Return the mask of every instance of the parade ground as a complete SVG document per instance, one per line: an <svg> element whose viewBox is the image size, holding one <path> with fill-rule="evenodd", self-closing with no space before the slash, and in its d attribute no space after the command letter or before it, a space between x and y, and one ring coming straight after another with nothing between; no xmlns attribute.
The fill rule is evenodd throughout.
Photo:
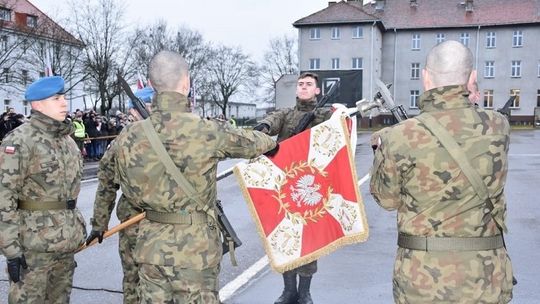
<svg viewBox="0 0 540 304"><path fill-rule="evenodd" d="M319 269L312 282L312 293L315 304L346 303L392 303L392 272L397 239L396 213L386 211L378 206L369 193L369 180L366 176L372 163L373 158L369 142L370 131L359 133L355 158L360 188L369 224L369 238L366 242L344 247L319 260ZM509 169L505 191L508 209L507 221L509 232L506 236L506 242L518 283L514 288L514 304L540 304L540 276L538 264L540 260L540 210L537 206L540 195L540 130L512 130L509 157ZM224 304L271 304L280 295L283 284L281 276L269 267L260 239L234 176L230 176L218 183L218 197L222 200L225 210L243 243L237 250L238 267L232 267L228 255L224 256L220 277L220 295ZM118 236L113 236L100 244L76 254L77 265L71 303L82 304L111 304L122 303L121 284L122 272L117 250ZM88 223L92 214L93 202L98 181L91 177L82 183L78 204ZM3 270L0 274L0 303L7 303L7 274ZM223 171L241 160L229 160L220 164L219 171ZM119 223L114 214L110 227ZM6 265L3 256L0 263Z"/></svg>

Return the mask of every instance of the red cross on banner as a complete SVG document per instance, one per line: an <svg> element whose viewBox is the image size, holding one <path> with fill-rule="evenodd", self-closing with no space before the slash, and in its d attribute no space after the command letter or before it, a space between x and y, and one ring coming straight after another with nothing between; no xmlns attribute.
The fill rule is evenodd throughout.
<svg viewBox="0 0 540 304"><path fill-rule="evenodd" d="M280 143L280 149L274 157L261 156L248 163L239 164L234 170L263 241L271 265L277 272L283 272L308 263L345 245L365 241L368 236L368 227L362 200L358 187L351 145L351 141L356 142L355 132L350 135L351 121L341 112L337 110L329 120L284 141Z"/></svg>

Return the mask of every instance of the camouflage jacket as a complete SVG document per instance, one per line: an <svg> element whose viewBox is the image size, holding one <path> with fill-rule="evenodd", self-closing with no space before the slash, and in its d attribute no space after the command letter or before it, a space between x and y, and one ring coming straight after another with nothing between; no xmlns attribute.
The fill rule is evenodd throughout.
<svg viewBox="0 0 540 304"><path fill-rule="evenodd" d="M58 122L36 111L32 111L32 116L29 122L22 125L10 133L4 140L0 148L0 249L7 259L19 256L26 250L41 252L72 252L82 244L86 236L84 219L78 209L52 210L38 211L18 210L18 201L46 202L50 201L63 202L72 199L76 199L80 190L80 181L82 173L82 159L78 147L69 135L73 130L72 125L66 121Z"/></svg>
<svg viewBox="0 0 540 304"><path fill-rule="evenodd" d="M149 118L170 156L187 180L199 194L202 201L213 207L216 200L216 178L218 161L228 157L237 158L253 158L275 147L275 142L265 134L233 127L227 122L209 121L189 112L189 102L185 96L171 92L162 92L153 99L152 112ZM145 135L141 122L135 122L127 127L115 140L112 149L117 149L116 158L116 175L122 191L129 201L141 209L172 213L188 213L200 210L201 206L187 196L182 189L166 171L164 166L151 147ZM221 259L221 247L219 231L213 223L208 224L176 225L154 222L144 219L139 226L139 236L134 253L135 260L139 263L172 266L194 269L203 269L217 266Z"/></svg>
<svg viewBox="0 0 540 304"><path fill-rule="evenodd" d="M116 177L116 167L115 157L117 146L113 144L111 144L110 148L105 152L99 163L99 169L97 175L99 182L95 198L93 216L91 220L92 229L98 231L103 231L108 230L108 225L113 208L114 209L117 193L120 187ZM119 199L117 206L116 213L119 220L123 222L133 216L142 212L142 209L137 208L128 202L126 196L122 194Z"/></svg>
<svg viewBox="0 0 540 304"><path fill-rule="evenodd" d="M404 121L393 127L381 132L381 144L375 153L370 189L375 200L387 210L398 210L397 219L399 232L410 235L443 237L479 237L501 234L495 222L456 162L432 134L417 119L413 118ZM397 303L433 303L437 302L484 303L507 303L511 297L512 268L505 249L471 252L428 252L399 248L394 273L394 296ZM509 145L509 124L506 118L499 113L474 107L467 99L465 87L459 86L449 86L428 91L421 96L419 106L422 114L428 112L444 126L459 144L488 187L495 206L495 216L504 224L506 204L503 192L507 173L507 156Z"/></svg>
<svg viewBox="0 0 540 304"><path fill-rule="evenodd" d="M294 130L300 122L301 118L309 112L314 110L316 104L316 100L306 103L297 99L296 106L293 108L286 108L278 110L262 120L260 123L267 124L270 128L267 135L273 136L278 134L277 141L280 142L290 137L294 134ZM318 108L315 113L315 118L309 126L307 127L310 128L329 119L332 114L330 108Z"/></svg>

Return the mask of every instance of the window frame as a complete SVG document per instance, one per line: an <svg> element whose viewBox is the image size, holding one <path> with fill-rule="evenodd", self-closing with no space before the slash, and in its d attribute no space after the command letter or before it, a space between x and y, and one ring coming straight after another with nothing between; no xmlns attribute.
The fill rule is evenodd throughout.
<svg viewBox="0 0 540 304"><path fill-rule="evenodd" d="M33 15L27 15L26 18L26 24L28 27L35 28L38 26L38 17Z"/></svg>
<svg viewBox="0 0 540 304"><path fill-rule="evenodd" d="M411 72L410 77L411 75L411 80L416 80L420 79L420 63L413 62L412 64L411 62Z"/></svg>
<svg viewBox="0 0 540 304"><path fill-rule="evenodd" d="M409 107L409 109L418 109L418 102L420 95L420 90L410 90Z"/></svg>
<svg viewBox="0 0 540 304"><path fill-rule="evenodd" d="M353 28L352 35L352 39L362 39L363 37L363 27L361 26L356 26Z"/></svg>
<svg viewBox="0 0 540 304"><path fill-rule="evenodd" d="M341 32L339 27L332 27L331 30L331 39L334 40L340 40L341 38Z"/></svg>
<svg viewBox="0 0 540 304"><path fill-rule="evenodd" d="M512 109L516 109L520 108L520 97L521 89L510 89L510 97L516 95L518 96L514 99L514 100L511 106Z"/></svg>
<svg viewBox="0 0 540 304"><path fill-rule="evenodd" d="M436 44L439 44L445 41L446 39L446 35L443 33L437 33L436 36Z"/></svg>
<svg viewBox="0 0 540 304"><path fill-rule="evenodd" d="M511 63L511 73L510 77L513 78L521 78L522 76L521 72L522 68L521 63L523 61L519 60L512 60Z"/></svg>
<svg viewBox="0 0 540 304"><path fill-rule="evenodd" d="M309 39L312 40L320 40L321 38L321 32L319 27L312 27L314 28L310 28L310 34Z"/></svg>
<svg viewBox="0 0 540 304"><path fill-rule="evenodd" d="M484 89L483 93L484 97L483 102L483 107L487 109L492 109L493 107L493 100L494 90L492 89Z"/></svg>
<svg viewBox="0 0 540 304"><path fill-rule="evenodd" d="M495 61L493 60L486 60L484 66L484 78L489 78L487 79L495 78ZM489 74L488 71L491 71L491 75L487 75ZM490 64L491 62L491 66Z"/></svg>
<svg viewBox="0 0 540 304"><path fill-rule="evenodd" d="M309 70L320 70L320 58L310 58L309 61Z"/></svg>
<svg viewBox="0 0 540 304"><path fill-rule="evenodd" d="M421 49L421 35L417 33L413 33L412 36L411 46L411 50L417 51Z"/></svg>
<svg viewBox="0 0 540 304"><path fill-rule="evenodd" d="M331 58L331 69L334 70L339 70L340 68L340 58Z"/></svg>
<svg viewBox="0 0 540 304"><path fill-rule="evenodd" d="M496 32L486 32L486 48L490 49L495 48L496 48Z"/></svg>
<svg viewBox="0 0 540 304"><path fill-rule="evenodd" d="M514 48L518 48L523 47L523 31L521 30L515 30L513 31L512 40L512 47Z"/></svg>
<svg viewBox="0 0 540 304"><path fill-rule="evenodd" d="M0 7L0 20L7 22L11 22L12 20L12 10L4 7Z"/></svg>
<svg viewBox="0 0 540 304"><path fill-rule="evenodd" d="M470 42L470 33L466 32L462 32L461 34L460 32L460 41L464 46L468 47ZM467 41L466 42L466 43L463 42Z"/></svg>
<svg viewBox="0 0 540 304"><path fill-rule="evenodd" d="M351 63L351 69L356 70L363 70L363 58L361 57L353 57Z"/></svg>

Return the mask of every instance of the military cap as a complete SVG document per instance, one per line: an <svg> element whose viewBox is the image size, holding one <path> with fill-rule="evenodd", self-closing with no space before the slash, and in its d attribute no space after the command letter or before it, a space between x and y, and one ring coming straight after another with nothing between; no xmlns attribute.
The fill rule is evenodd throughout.
<svg viewBox="0 0 540 304"><path fill-rule="evenodd" d="M144 102L146 103L150 103L152 102L152 98L155 92L153 88L149 87L145 87L145 88L140 89L135 92L134 95ZM129 109L133 108L133 104L132 100L129 100L128 107Z"/></svg>
<svg viewBox="0 0 540 304"><path fill-rule="evenodd" d="M44 77L39 79L35 81L27 87L25 94L25 100L29 102L42 100L58 94L64 94L64 86L65 82L63 78L59 76L52 76L50 77Z"/></svg>

